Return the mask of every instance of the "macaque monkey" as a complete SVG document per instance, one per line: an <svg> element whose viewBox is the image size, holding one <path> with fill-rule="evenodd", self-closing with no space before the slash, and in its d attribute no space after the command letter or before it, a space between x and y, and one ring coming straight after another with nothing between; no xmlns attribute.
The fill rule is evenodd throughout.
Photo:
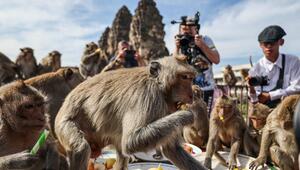
<svg viewBox="0 0 300 170"><path fill-rule="evenodd" d="M37 141L41 133L47 125L47 120L45 115L46 103L46 98L41 93L31 86L27 85L22 81L18 81L5 85L0 88L0 169L30 169L34 170L51 169L60 169L60 156L56 149L56 145L50 141L43 145L36 155L34 155L24 150L31 150Z"/></svg>
<svg viewBox="0 0 300 170"><path fill-rule="evenodd" d="M274 109L269 108L268 106L258 102L254 103L249 102L249 106L248 113L249 124L246 131L245 130L244 138L243 143L244 141L244 150L245 154L250 156L257 157L259 152L259 148L260 146L263 128L265 126L267 117L272 111Z"/></svg>
<svg viewBox="0 0 300 170"><path fill-rule="evenodd" d="M209 138L206 150L206 156L204 165L211 170L211 160L214 153L224 166L224 161L217 151L220 150L222 144L227 147L230 148L230 152L229 157L227 163L229 169L234 169L237 165L237 156L239 152L241 144L243 143L243 135L246 128L246 124L234 101L227 96L223 95L217 99L215 105L211 114L209 125Z"/></svg>
<svg viewBox="0 0 300 170"><path fill-rule="evenodd" d="M49 56L44 57L41 61L40 66L39 64L40 69L39 74L41 74L49 72L54 72L58 70L61 66L61 53L55 50L51 52L47 55Z"/></svg>
<svg viewBox="0 0 300 170"><path fill-rule="evenodd" d="M98 47L94 42L91 42L87 44L86 45L82 58L81 56L81 61L79 69L81 74L85 79L88 77L92 77L97 74L100 73L103 68L108 64L108 60L106 56L103 51L99 48Z"/></svg>
<svg viewBox="0 0 300 170"><path fill-rule="evenodd" d="M70 167L71 170L86 170L88 163L90 157L98 157L102 148L110 144L115 146L117 154L117 159L113 169L122 170L127 169L128 159L130 155L136 152L143 152L160 147L164 156L165 156L180 169L191 170L201 170L205 168L189 154L184 150L179 140L183 126L193 123L194 119L193 113L189 111L176 109L179 103L192 103L192 81L196 74L194 69L186 62L186 56L167 57L153 62L147 67L137 67L129 69L120 69L102 73L91 78L78 85L68 96L60 109L55 121L55 132L60 142L66 150Z"/></svg>
<svg viewBox="0 0 300 170"><path fill-rule="evenodd" d="M245 84L248 77L249 76L248 69L241 69L240 72L242 79L242 83Z"/></svg>
<svg viewBox="0 0 300 170"><path fill-rule="evenodd" d="M190 143L197 146L202 149L206 148L207 140L208 142L209 130L209 120L208 116L206 103L203 100L201 96L202 96L202 92L199 86L195 85L192 86L193 92L193 102L191 105L187 105L187 109L193 112L195 115L194 123L183 128L183 134L184 140L188 143Z"/></svg>
<svg viewBox="0 0 300 170"><path fill-rule="evenodd" d="M234 85L237 83L237 79L232 69L231 65L227 65L225 68L223 76L223 79L224 83L230 87L236 86Z"/></svg>
<svg viewBox="0 0 300 170"><path fill-rule="evenodd" d="M0 52L0 86L8 83L14 80L18 77L18 72L16 64L10 60L7 56Z"/></svg>
<svg viewBox="0 0 300 170"><path fill-rule="evenodd" d="M36 75L38 70L38 68L36 60L34 56L34 52L32 48L26 47L24 48L20 48L21 52L18 56L15 63L16 63L17 67L18 67L19 73L22 79L27 79Z"/></svg>
<svg viewBox="0 0 300 170"><path fill-rule="evenodd" d="M250 163L250 169L257 169L261 165L265 163L269 154L271 159L280 169L287 170L294 170L299 169L298 161L298 149L295 137L293 125L293 118L297 103L299 102L300 95L292 95L287 97L271 112L267 118L266 124L263 129L262 136L259 153L258 157L254 161Z"/></svg>

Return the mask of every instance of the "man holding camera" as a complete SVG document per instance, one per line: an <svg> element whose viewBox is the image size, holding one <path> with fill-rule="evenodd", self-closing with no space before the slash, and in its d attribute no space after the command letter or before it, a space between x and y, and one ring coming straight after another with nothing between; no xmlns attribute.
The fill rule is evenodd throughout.
<svg viewBox="0 0 300 170"><path fill-rule="evenodd" d="M196 68L198 72L198 74L194 80L194 84L199 85L203 93L203 100L207 103L208 109L208 113L210 113L212 104L215 84L213 77L212 64L219 64L220 60L219 54L211 38L207 36L203 36L199 34L200 27L199 20L199 13L198 11L194 17L189 17L185 16L181 17L181 20L179 28L179 34L175 36L176 48L174 53L180 54L178 53L185 54L188 58L188 62Z"/></svg>
<svg viewBox="0 0 300 170"><path fill-rule="evenodd" d="M118 51L116 56L112 57L109 64L104 68L102 72L103 72L116 69L119 68L130 68L140 66L145 66L145 62L144 61L138 53L134 50L132 48L128 42L124 40L123 40L118 43Z"/></svg>
<svg viewBox="0 0 300 170"><path fill-rule="evenodd" d="M287 34L280 26L272 25L267 27L259 34L258 39L261 48L265 56L259 60L257 64L256 64L250 69L249 73L248 82L251 102L259 102L267 105L272 108L276 107L276 105L280 102L282 97L298 93L300 93L300 61L298 57L286 54L280 53L278 48L283 45L284 41L283 37Z"/></svg>

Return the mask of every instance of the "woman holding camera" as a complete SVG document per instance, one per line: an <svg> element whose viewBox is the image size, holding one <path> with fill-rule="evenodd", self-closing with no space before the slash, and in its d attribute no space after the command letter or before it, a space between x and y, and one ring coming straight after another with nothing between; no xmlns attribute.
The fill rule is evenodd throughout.
<svg viewBox="0 0 300 170"><path fill-rule="evenodd" d="M281 100L281 98L292 94L300 93L300 61L298 57L286 54L280 53L278 48L284 44L284 40L282 37L286 35L285 31L279 26L275 25L272 25L267 27L259 34L258 39L261 48L265 56L259 60L257 64L256 64L250 69L249 74L248 84L250 88L250 97L252 102L259 102L267 105L272 108L276 107L276 106Z"/></svg>

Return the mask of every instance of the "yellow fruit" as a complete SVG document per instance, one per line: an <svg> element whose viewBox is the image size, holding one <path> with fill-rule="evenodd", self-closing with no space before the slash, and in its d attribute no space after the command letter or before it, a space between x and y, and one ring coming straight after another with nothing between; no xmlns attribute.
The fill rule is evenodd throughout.
<svg viewBox="0 0 300 170"><path fill-rule="evenodd" d="M158 164L160 165L156 168L151 168L147 170L163 170L163 167L162 169L161 164Z"/></svg>
<svg viewBox="0 0 300 170"><path fill-rule="evenodd" d="M224 117L222 116L219 117L221 121L224 121Z"/></svg>
<svg viewBox="0 0 300 170"><path fill-rule="evenodd" d="M113 168L113 166L116 161L116 159L112 158L108 158L110 159L106 159L105 164L104 162L105 168L109 169Z"/></svg>

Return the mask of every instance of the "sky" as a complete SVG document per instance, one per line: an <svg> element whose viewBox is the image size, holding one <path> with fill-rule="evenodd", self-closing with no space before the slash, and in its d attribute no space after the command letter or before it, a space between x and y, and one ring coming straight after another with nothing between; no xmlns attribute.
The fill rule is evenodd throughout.
<svg viewBox="0 0 300 170"><path fill-rule="evenodd" d="M20 52L19 48L26 47L30 47L34 49L35 56L38 62L50 52L54 50L59 50L62 54L62 66L78 66L85 46L89 42L93 41L97 42L105 28L111 25L116 13L123 5L127 6L133 15L139 0L53 0L49 1L37 0L28 0L24 1L16 0L2 0L0 3L0 51L8 56L14 61L16 57ZM221 70L226 64L236 65L249 63L249 56L253 57L256 62L262 55L257 39L258 34L267 26L276 24L281 26L288 34L284 37L285 43L280 50L284 53L300 56L299 46L300 42L300 0L206 0L155 0L158 9L163 17L164 31L166 32L165 41L169 51L173 51L174 47L174 37L178 32L178 25L173 25L169 22L175 19L179 20L181 16L185 15L192 16L198 11L201 13L200 20L201 27L200 34L210 36L214 42L220 54L221 62L213 67L215 71Z"/></svg>

